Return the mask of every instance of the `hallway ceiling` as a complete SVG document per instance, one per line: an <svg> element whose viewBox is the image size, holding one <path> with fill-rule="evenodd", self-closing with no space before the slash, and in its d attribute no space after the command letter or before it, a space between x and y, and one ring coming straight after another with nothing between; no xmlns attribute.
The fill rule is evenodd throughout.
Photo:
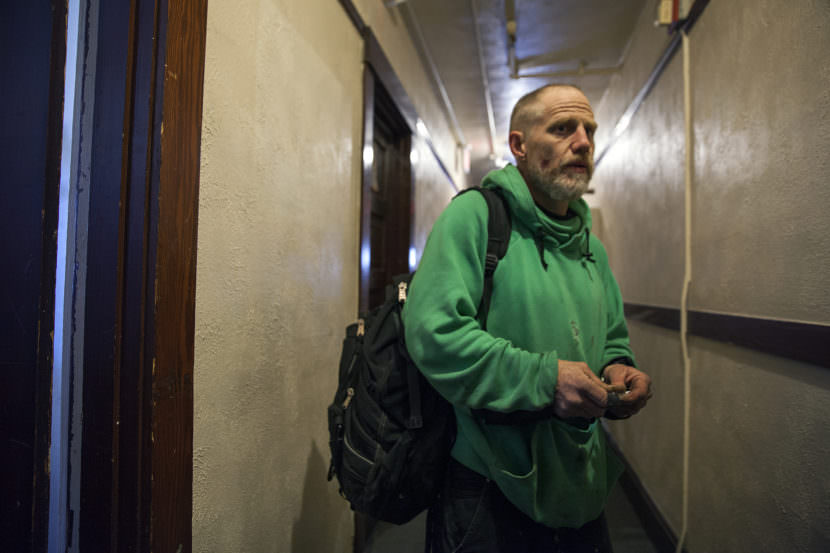
<svg viewBox="0 0 830 553"><path fill-rule="evenodd" d="M550 82L572 83L581 87L595 108L609 84L612 75L620 66L636 22L647 0L384 0L390 10L400 10L414 42L432 75L438 99L442 98L442 85L446 93L445 108L459 144L469 144L471 161L470 183L477 183L485 173L496 166L493 157L512 160L507 147L507 137L510 112L516 100L525 93ZM494 156L491 156L490 126L476 30L480 37L480 51L489 84L494 126ZM511 12L515 15L515 74L509 62L509 42L507 21Z"/></svg>

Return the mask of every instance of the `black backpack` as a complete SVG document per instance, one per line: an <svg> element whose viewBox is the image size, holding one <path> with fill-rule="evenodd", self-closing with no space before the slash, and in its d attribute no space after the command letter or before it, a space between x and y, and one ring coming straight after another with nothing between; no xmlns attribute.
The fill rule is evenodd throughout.
<svg viewBox="0 0 830 553"><path fill-rule="evenodd" d="M432 504L440 489L454 439L456 427L452 406L432 388L411 360L406 349L401 313L409 283L414 272L395 279L384 303L370 312L365 318L347 327L340 362L338 387L332 404L327 408L332 460L327 479L337 476L341 493L350 503L353 509L380 520L397 524L406 523ZM482 297L477 316L485 327L492 289L493 274L499 261L507 251L511 229L509 212L500 193L489 189L470 188L482 192L488 204L488 240Z"/></svg>

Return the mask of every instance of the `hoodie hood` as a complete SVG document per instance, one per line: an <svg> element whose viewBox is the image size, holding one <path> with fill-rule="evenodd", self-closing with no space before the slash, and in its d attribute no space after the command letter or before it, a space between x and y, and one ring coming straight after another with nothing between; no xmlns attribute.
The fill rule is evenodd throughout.
<svg viewBox="0 0 830 553"><path fill-rule="evenodd" d="M513 164L508 164L502 169L492 171L485 176L481 187L501 189L508 203L514 223L519 223L529 229L535 238L556 249L565 250L577 249L589 252L588 246L589 234L592 222L589 208L586 202L580 198L569 203L569 210L577 216L563 220L553 219L535 204L527 185L518 169Z"/></svg>

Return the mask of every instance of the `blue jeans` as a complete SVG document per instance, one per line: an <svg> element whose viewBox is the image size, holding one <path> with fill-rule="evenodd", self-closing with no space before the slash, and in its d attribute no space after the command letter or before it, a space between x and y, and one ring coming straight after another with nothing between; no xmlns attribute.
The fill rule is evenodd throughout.
<svg viewBox="0 0 830 553"><path fill-rule="evenodd" d="M492 481L451 459L448 467L444 485L437 505L430 510L427 531L434 553L613 553L604 515L578 529L562 528L556 529L537 523L520 511L506 498Z"/></svg>

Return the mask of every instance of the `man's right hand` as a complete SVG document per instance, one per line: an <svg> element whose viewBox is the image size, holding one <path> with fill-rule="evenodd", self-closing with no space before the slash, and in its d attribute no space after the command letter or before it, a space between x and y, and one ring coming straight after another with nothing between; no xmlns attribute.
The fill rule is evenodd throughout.
<svg viewBox="0 0 830 553"><path fill-rule="evenodd" d="M601 417L605 412L607 404L608 387L594 374L586 363L558 360L558 376L554 400L554 411L557 416L564 419L579 417L588 419Z"/></svg>

